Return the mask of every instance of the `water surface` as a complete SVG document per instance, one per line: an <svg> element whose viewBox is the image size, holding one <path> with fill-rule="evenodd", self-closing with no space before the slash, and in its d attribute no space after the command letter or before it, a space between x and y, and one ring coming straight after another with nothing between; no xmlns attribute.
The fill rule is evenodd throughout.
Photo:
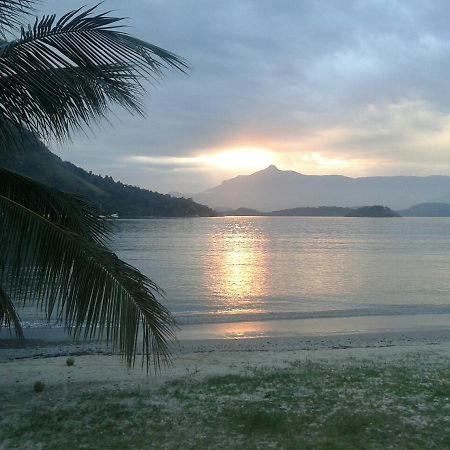
<svg viewBox="0 0 450 450"><path fill-rule="evenodd" d="M165 289L167 306L175 313L181 324L311 318L402 315L445 314L450 312L450 218L403 218L389 219L286 217L223 217L211 218L137 220L119 220L115 222L116 234L111 246L121 258L134 265Z"/></svg>

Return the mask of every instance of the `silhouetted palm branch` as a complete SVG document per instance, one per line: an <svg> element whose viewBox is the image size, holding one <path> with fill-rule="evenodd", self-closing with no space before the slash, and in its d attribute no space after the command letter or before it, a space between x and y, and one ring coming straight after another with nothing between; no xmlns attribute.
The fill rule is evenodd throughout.
<svg viewBox="0 0 450 450"><path fill-rule="evenodd" d="M23 16L32 13L32 5L36 2L33 0L0 0L0 35L4 38L6 37L6 33L20 27L22 23Z"/></svg>
<svg viewBox="0 0 450 450"><path fill-rule="evenodd" d="M99 217L97 211L81 197L56 190L46 185L19 174L13 172L4 168L0 167L0 195L5 197L48 219L48 220L84 237L100 244L104 244L107 238L109 230L108 224L103 218Z"/></svg>
<svg viewBox="0 0 450 450"><path fill-rule="evenodd" d="M12 300L2 288L0 283L0 328L5 327L9 328L13 325L15 332L17 338L23 339L23 332L18 314L17 314L15 306Z"/></svg>
<svg viewBox="0 0 450 450"><path fill-rule="evenodd" d="M172 53L133 37L123 31L119 23L122 19L110 16L106 13L94 14L95 8L73 10L57 21L54 15L44 17L36 21L32 27L22 28L20 39L0 45L0 126L0 143L10 143L11 135L5 127L8 123L25 128L44 138L64 139L70 136L71 131L90 124L94 121L104 117L110 103L118 103L132 112L142 113L141 98L144 89L141 81L145 78L159 78L166 68L175 68L183 71L186 67L184 61Z"/></svg>
<svg viewBox="0 0 450 450"><path fill-rule="evenodd" d="M77 196L61 192L0 167L0 326L14 327L18 336L23 336L15 306L36 303L45 310L48 318L56 316L74 337L103 338L121 352L130 366L134 361L139 336L142 331L142 351L148 365L152 359L156 367L170 356L168 342L173 339L174 322L170 312L157 301L156 296L160 291L155 283L121 260L105 246L108 233L107 226L94 209ZM124 33L120 18L111 17L106 13L95 14L95 8L70 11L59 20L53 15L37 19L32 27L22 28L20 38L10 42L0 41L0 151L17 152L29 139L30 134L39 137L63 140L70 137L72 131L87 126L104 117L112 103L119 104L132 113L142 114L143 79L158 79L165 69L173 68L184 71L186 66L183 60L167 51ZM0 0L0 34L4 35L18 26L21 17L31 11L33 0Z"/></svg>
<svg viewBox="0 0 450 450"><path fill-rule="evenodd" d="M168 341L173 339L173 320L168 310L156 300L155 295L160 292L157 286L137 270L119 259L115 254L102 245L106 232L103 220L94 214L91 208L74 195L59 192L28 178L0 169L1 184L0 191L0 314L4 323L13 324L20 335L21 330L11 305L16 304L24 305L36 303L44 309L49 319L53 315L65 325L70 334L76 337L103 338L123 354L130 366L134 361L140 327L142 328L142 350L148 364L152 358L156 366L169 356Z"/></svg>

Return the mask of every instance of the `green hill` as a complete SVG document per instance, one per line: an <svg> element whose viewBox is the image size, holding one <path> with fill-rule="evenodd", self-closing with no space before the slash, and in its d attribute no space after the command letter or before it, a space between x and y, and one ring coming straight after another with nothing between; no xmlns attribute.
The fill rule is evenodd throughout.
<svg viewBox="0 0 450 450"><path fill-rule="evenodd" d="M32 178L64 191L80 194L97 207L101 213L106 214L118 213L122 217L159 217L214 216L215 212L210 208L195 202L191 199L177 198L129 185L116 181L112 177L93 174L69 162L65 162L51 152L42 144L25 135L25 149L18 152L0 152L0 165L4 167Z"/></svg>

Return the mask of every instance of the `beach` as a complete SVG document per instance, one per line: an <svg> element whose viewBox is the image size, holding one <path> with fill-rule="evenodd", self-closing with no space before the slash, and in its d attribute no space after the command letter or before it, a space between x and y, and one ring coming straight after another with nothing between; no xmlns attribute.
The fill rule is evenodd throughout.
<svg viewBox="0 0 450 450"><path fill-rule="evenodd" d="M317 360L334 361L347 358L392 359L402 354L437 352L447 356L450 346L450 329L443 326L437 319L430 315L428 322L435 320L435 327L411 326L397 330L392 327L375 331L359 330L348 328L345 332L331 331L327 320L328 331L324 331L322 326L307 324L315 320L301 321L271 321L267 324L242 322L185 326L178 330L177 341L171 344L172 358L167 364L163 364L157 374L151 368L149 374L141 367L142 357L138 354L134 368L127 368L122 359L103 343L71 340L63 328L38 328L25 330L26 340L22 342L9 338L0 339L0 371L1 385L26 385L39 376L53 385L65 384L69 376L71 383L81 382L96 383L113 380L120 384L141 381L147 385L163 383L193 370L204 376L236 372L241 366L250 364L255 367L280 367L284 364L299 360ZM70 356L76 357L78 364L69 371L61 361ZM300 331L294 334L293 330L300 326L309 329L310 333ZM266 328L266 335L259 335L252 330ZM284 332L267 333L267 330L284 328ZM400 323L404 316L395 319Z"/></svg>
<svg viewBox="0 0 450 450"><path fill-rule="evenodd" d="M181 339L174 348L172 363L157 372L143 370L138 356L135 368L129 369L120 358L103 345L91 343L73 343L67 340L33 340L22 346L3 339L0 354L1 394L8 413L2 417L1 448L59 448L79 434L76 424L80 406L91 408L86 417L102 422L104 430L120 428L123 412L130 427L137 426L136 408L161 411L157 418L144 412L148 436L161 436L161 440L149 442L138 439L112 433L107 448L231 448L233 442L241 442L245 448L294 448L298 439L303 439L305 448L353 448L378 448L391 439L391 448L404 448L409 441L409 448L442 445L450 440L449 408L450 386L450 329L423 329L396 332L219 339ZM348 421L363 420L362 424L353 434L336 432L333 422L344 414L357 414ZM91 438L82 437L69 448L95 448L98 444L97 425L89 423L85 430ZM282 432L299 413L308 422L303 429L293 429L293 434ZM225 420L232 429L217 442L213 429ZM243 429L233 421L248 408L256 416L242 419ZM33 385L38 380L46 384L43 392L33 392ZM268 418L274 411L281 414L274 424ZM52 438L49 434L56 423L61 428ZM364 429L371 435L372 443L364 442ZM331 432L318 432L318 427L330 425ZM66 366L68 355L75 358L74 366ZM396 426L389 418L393 414L400 418ZM327 411L335 414L323 424ZM378 419L364 421L376 411ZM411 415L423 423L411 424ZM399 429L408 434L401 439ZM314 398L315 406L306 406ZM117 410L110 418L108 410ZM166 417L168 422L160 423L161 417ZM205 417L198 411L209 411Z"/></svg>

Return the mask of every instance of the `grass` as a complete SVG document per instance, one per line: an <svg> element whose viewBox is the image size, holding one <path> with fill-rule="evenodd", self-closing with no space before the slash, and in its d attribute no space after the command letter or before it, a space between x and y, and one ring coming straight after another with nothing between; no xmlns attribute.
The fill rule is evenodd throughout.
<svg viewBox="0 0 450 450"><path fill-rule="evenodd" d="M450 366L448 362L417 355L397 362L383 363L348 361L344 363L295 363L283 370L251 369L240 375L229 375L204 379L196 375L170 382L158 390L133 389L115 390L102 388L78 390L74 387L53 389L49 386L39 395L31 396L24 393L1 392L3 412L0 429L0 448L91 449L144 449L148 448L175 449L237 448L248 449L282 448L291 449L397 449L450 448Z"/></svg>

